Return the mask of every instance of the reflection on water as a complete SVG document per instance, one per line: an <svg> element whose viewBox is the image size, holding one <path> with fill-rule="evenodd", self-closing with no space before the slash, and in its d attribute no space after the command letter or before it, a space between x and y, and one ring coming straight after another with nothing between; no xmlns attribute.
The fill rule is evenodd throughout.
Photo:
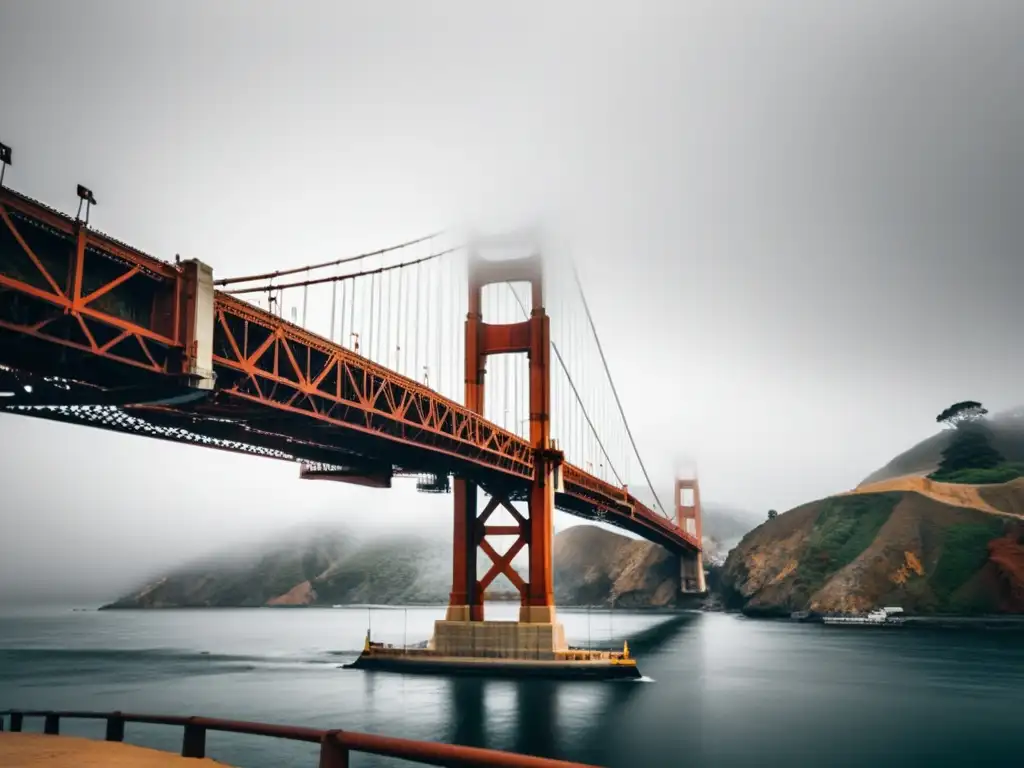
<svg viewBox="0 0 1024 768"><path fill-rule="evenodd" d="M450 713L451 732L446 740L452 743L474 746L483 746L487 744L485 729L484 689L485 681L475 678L455 678L449 682L448 687L450 694Z"/></svg>
<svg viewBox="0 0 1024 768"><path fill-rule="evenodd" d="M398 644L426 639L444 608L405 609L243 610L78 613L40 610L0 616L0 706L187 713L358 730L504 749L624 768L675 766L792 766L1021 765L1024 742L1018 719L1024 703L1024 642L1020 634L847 630L708 614L675 616L562 610L560 616L571 644L619 648L625 638L650 683L626 681L612 683L527 681L411 676L339 669L357 654L370 621L375 639ZM212 757L239 766L315 765L315 747L231 735L211 735L209 746ZM128 741L177 750L181 731L154 726L129 727ZM69 723L63 731L101 738L103 724ZM515 606L494 606L488 618L514 618ZM360 757L354 766L394 765L374 757Z"/></svg>
<svg viewBox="0 0 1024 768"><path fill-rule="evenodd" d="M444 740L472 746L489 746L525 753L579 760L587 752L589 761L602 764L608 740L606 733L615 733L622 713L631 699L639 693L642 684L628 681L615 683L489 680L476 678L450 678L446 682L450 704L449 715L450 728Z"/></svg>

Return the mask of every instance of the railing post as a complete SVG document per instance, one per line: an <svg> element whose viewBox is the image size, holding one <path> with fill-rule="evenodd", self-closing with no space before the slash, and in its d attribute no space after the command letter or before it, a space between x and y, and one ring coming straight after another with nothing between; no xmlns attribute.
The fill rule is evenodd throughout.
<svg viewBox="0 0 1024 768"><path fill-rule="evenodd" d="M59 715L53 713L45 714L44 725L44 734L55 735L59 735Z"/></svg>
<svg viewBox="0 0 1024 768"><path fill-rule="evenodd" d="M106 741L115 742L123 742L124 738L125 722L119 711L113 713L107 720L106 727Z"/></svg>
<svg viewBox="0 0 1024 768"><path fill-rule="evenodd" d="M181 756L189 758L205 758L206 734L206 728L191 722L185 725L183 739Z"/></svg>
<svg viewBox="0 0 1024 768"><path fill-rule="evenodd" d="M342 731L338 730L333 730L325 733L321 739L321 747L318 768L349 768L349 749L338 741Z"/></svg>
<svg viewBox="0 0 1024 768"><path fill-rule="evenodd" d="M10 716L10 728L11 732L21 732L23 727L23 714L20 712L12 712Z"/></svg>

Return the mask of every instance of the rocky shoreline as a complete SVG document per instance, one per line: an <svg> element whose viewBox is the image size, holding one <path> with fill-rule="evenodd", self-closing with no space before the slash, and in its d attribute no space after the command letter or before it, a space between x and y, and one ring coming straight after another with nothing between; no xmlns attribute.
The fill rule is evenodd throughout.
<svg viewBox="0 0 1024 768"><path fill-rule="evenodd" d="M913 629L986 630L1019 631L1024 632L1024 615L993 614L989 615L965 615L939 614L933 615L904 616L900 628ZM811 624L822 624L826 614L815 612L795 612L796 615L782 611L734 609L724 612L760 621L781 621Z"/></svg>

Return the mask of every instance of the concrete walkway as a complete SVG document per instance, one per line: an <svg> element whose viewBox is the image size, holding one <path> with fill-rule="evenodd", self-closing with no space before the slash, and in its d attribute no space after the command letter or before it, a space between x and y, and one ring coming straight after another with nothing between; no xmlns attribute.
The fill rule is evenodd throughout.
<svg viewBox="0 0 1024 768"><path fill-rule="evenodd" d="M130 745L83 738L26 733L0 732L0 767L9 768L224 768L225 764L208 759L201 760L181 757L172 753Z"/></svg>

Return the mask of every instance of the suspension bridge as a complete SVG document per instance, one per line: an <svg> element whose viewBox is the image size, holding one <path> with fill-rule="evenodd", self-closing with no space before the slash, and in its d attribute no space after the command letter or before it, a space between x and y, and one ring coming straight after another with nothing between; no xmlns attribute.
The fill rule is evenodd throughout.
<svg viewBox="0 0 1024 768"><path fill-rule="evenodd" d="M0 411L296 462L301 478L389 488L396 478L409 477L423 493L451 493L454 501L453 576L448 623L483 622L483 594L500 574L521 594L520 624L554 628L551 643L559 644L552 584L552 517L555 509L619 527L667 548L680 557L680 590L703 593L699 492L694 481L677 481L669 510L664 507L636 445L577 273L570 262L542 256L530 234L461 238L444 231L376 250L258 274L222 278L197 259L159 260L88 225L95 195L82 185L74 218L3 186L0 179ZM511 563L523 551L529 563L525 579Z"/></svg>

